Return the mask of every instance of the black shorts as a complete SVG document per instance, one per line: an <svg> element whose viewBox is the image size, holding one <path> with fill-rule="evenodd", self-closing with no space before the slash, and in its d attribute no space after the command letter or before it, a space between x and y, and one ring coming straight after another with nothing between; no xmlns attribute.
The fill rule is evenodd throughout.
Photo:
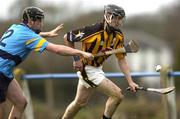
<svg viewBox="0 0 180 119"><path fill-rule="evenodd" d="M7 77L2 73L0 71L0 103L2 103L6 100L7 90L9 85L12 80L13 79L11 79Z"/></svg>

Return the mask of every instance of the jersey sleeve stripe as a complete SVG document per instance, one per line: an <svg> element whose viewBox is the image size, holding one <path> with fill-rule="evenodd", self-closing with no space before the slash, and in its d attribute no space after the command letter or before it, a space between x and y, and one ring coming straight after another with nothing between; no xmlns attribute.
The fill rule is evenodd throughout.
<svg viewBox="0 0 180 119"><path fill-rule="evenodd" d="M39 42L34 49L34 51L40 51L40 50L42 46L46 41L43 37Z"/></svg>
<svg viewBox="0 0 180 119"><path fill-rule="evenodd" d="M26 45L28 45L33 42L37 40L37 38L32 38L34 39L29 39L31 40L26 41Z"/></svg>

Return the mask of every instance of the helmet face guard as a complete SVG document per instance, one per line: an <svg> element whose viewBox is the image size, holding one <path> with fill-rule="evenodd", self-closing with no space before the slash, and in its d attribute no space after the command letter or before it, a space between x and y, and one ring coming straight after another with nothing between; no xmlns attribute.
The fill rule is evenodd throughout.
<svg viewBox="0 0 180 119"><path fill-rule="evenodd" d="M113 27L110 29L114 28L112 29L118 30L120 26L122 26L125 16L125 14L124 9L118 6L110 4L110 5L105 6L104 9L104 16L105 20L109 27Z"/></svg>

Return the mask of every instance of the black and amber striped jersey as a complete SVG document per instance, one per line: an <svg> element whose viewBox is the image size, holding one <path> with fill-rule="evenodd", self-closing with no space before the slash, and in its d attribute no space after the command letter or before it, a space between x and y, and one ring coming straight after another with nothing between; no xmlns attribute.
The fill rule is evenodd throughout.
<svg viewBox="0 0 180 119"><path fill-rule="evenodd" d="M99 52L104 51L108 49L115 49L124 47L124 38L123 33L119 30L109 33L104 27L104 23L102 22L100 23L98 23L91 26L86 26L82 28L74 30L71 31L67 33L67 40L70 42L82 42L82 50L89 53L96 54ZM85 65L89 65L97 67L102 65L103 63L109 56L106 56L102 57L98 57L93 59L95 60L91 60L83 59L82 57L82 60ZM115 55L119 59L123 58L126 55L124 54L120 53Z"/></svg>

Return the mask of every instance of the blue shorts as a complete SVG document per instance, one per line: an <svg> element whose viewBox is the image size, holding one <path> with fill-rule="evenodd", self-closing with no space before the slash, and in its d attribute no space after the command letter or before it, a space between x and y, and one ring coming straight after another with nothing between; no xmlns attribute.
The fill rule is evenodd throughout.
<svg viewBox="0 0 180 119"><path fill-rule="evenodd" d="M4 74L0 72L0 103L3 103L6 99L7 92L8 88L9 85L12 80L12 79L9 78L4 75Z"/></svg>

